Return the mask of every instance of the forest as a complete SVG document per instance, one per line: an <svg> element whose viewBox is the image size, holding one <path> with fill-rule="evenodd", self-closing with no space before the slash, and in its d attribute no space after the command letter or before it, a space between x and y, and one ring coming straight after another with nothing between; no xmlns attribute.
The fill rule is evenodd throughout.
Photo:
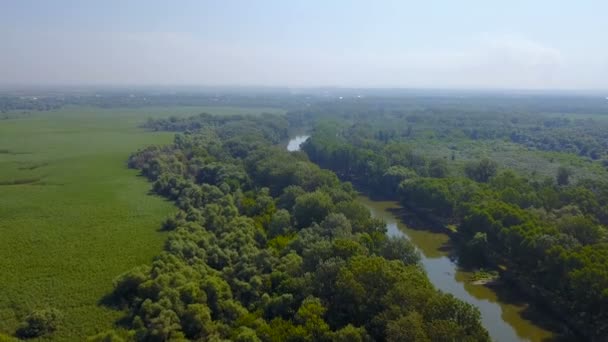
<svg viewBox="0 0 608 342"><path fill-rule="evenodd" d="M608 135L607 105L588 98L546 98L476 97L464 100L457 96L358 95L345 90L341 93L314 95L293 94L165 96L123 95L52 97L42 101L24 98L5 101L9 123L62 120L90 127L94 121L76 120L84 108L100 120L98 150L108 154L119 142L108 145L106 133L116 131L113 121L124 117L124 137L135 139L126 152L135 150L124 164L147 180L152 193L167 200L167 205L146 203L157 212L151 221L175 211L158 224L163 251L151 250L139 258L144 263L117 277L98 305L120 317L112 327L88 322L87 331L103 332L90 337L93 341L491 341L481 310L431 283L417 247L408 238L388 235L386 224L358 200L361 193L375 199L394 200L428 227L450 235L450 257L462 268L483 277L489 273L517 293L576 340L602 341L608 334ZM67 337L65 307L42 305L30 310L20 306L8 327L19 325L12 335L23 339ZM309 137L295 153L285 150L286 141L300 133ZM18 164L19 170L46 171L47 164L39 161L30 169ZM215 114L207 114L200 105L213 103ZM137 239L135 232L124 231L128 239ZM10 150L6 157L22 158ZM249 103L251 107L231 107ZM82 135L83 143L92 136Z"/></svg>
<svg viewBox="0 0 608 342"><path fill-rule="evenodd" d="M378 111L367 114L364 107L355 114L337 105L318 112L295 112L287 114L290 121L312 127L312 134L303 147L310 160L325 168L335 171L337 175L376 196L397 199L408 209L451 232L459 247L459 261L469 266L499 270L503 279L526 292L552 311L577 332L591 340L601 340L608 335L608 245L607 241L608 207L608 184L605 170L606 122L601 120L535 115L494 115L447 113L420 115L405 111ZM572 177L576 170L569 164L557 166L553 176L523 173L489 157L463 159L458 147L481 140L512 141L525 147L520 154L533 153L537 150L557 151L568 158L584 158L586 164L601 166L590 178ZM428 156L418 142L424 134L453 146L442 156Z"/></svg>
<svg viewBox="0 0 608 342"><path fill-rule="evenodd" d="M284 117L267 115L254 118L237 116L223 117L202 115L189 119L148 121L146 127L181 131L170 146L151 146L131 155L128 166L140 170L153 184L153 191L173 201L180 210L164 222L162 228L170 232L163 252L149 265L136 268L117 278L114 291L106 301L127 311L124 321L128 329L128 338L144 341L182 340L285 341L402 341L406 340L435 341L489 341L488 333L481 325L479 310L433 288L417 261L419 257L414 247L405 238L388 238L383 221L370 217L369 211L354 200L356 192L351 184L340 181L333 172L319 168L302 153L288 153L279 143L287 138L288 122ZM110 331L96 336L96 340L119 340L119 332Z"/></svg>
<svg viewBox="0 0 608 342"><path fill-rule="evenodd" d="M608 273L605 266L608 262L608 183L606 179L606 122L599 116L507 112L494 104L469 110L438 101L416 107L388 101L354 99L340 102L319 102L314 106L289 111L286 116L216 116L205 114L192 117L149 120L142 126L149 130L178 132L172 146L151 146L132 155L128 163L152 181L155 192L174 201L181 211L165 221L162 228L172 232L162 253L151 265L128 272L118 279L111 301L128 310L129 333L138 340L165 340L174 338L279 341L360 340L415 341L489 340L476 308L433 288L419 264L417 251L407 239L387 237L385 226L354 200L358 190L380 198L396 199L417 216L448 231L456 246L456 256L463 267L498 271L501 279L519 289L582 338L597 341L608 335ZM539 173L494 157L491 150L483 154L467 154L467 148L486 148L488 141L514 145L518 154L548 153L553 175ZM311 136L302 146L302 152L289 153L281 146L292 130L309 129ZM448 146L441 154L426 153L424 140L434 146Z"/></svg>

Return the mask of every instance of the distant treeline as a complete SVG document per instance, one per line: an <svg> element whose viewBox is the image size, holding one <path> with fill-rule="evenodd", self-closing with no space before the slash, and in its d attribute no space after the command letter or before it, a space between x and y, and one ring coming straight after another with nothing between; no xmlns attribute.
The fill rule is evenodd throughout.
<svg viewBox="0 0 608 342"><path fill-rule="evenodd" d="M608 115L608 100L600 96L566 95L524 95L468 94L464 96L458 93L447 95L437 92L430 91L413 95L396 95L389 93L349 90L318 91L314 89L293 91L268 91L252 89L246 92L230 91L226 89L218 89L214 91L148 91L139 89L103 90L62 91L58 90L19 92L26 95L13 95L6 91L0 94L0 110L13 110L17 109L44 110L66 105L85 105L106 108L160 106L222 106L271 107L320 113L325 111L355 115L360 112L383 114L401 111L416 112L424 115L435 113L461 113L478 114L482 113L509 114L555 114L591 114Z"/></svg>
<svg viewBox="0 0 608 342"><path fill-rule="evenodd" d="M69 105L84 106L91 106L103 108L134 108L159 106L163 107L182 106L217 106L290 108L301 106L306 102L306 98L298 96L254 95L220 94L179 94L165 95L138 93L134 94L125 93L117 94L104 94L93 95L31 96L0 96L0 111L5 112L17 110L33 110L42 111L56 109Z"/></svg>
<svg viewBox="0 0 608 342"><path fill-rule="evenodd" d="M322 103L318 103L309 107L290 111L288 116L291 126L312 128L313 124L327 119L354 125L363 136L383 141L408 140L429 135L444 141L466 138L472 140L506 140L532 148L549 151L566 152L588 157L594 160L606 159L608 164L608 118L600 115L608 115L608 101L582 98L490 99L456 100L455 99L433 99L392 100L384 99L356 99Z"/></svg>
<svg viewBox="0 0 608 342"><path fill-rule="evenodd" d="M0 112L5 113L11 111L44 111L56 109L60 108L64 105L64 101L58 98L54 98L20 97L0 97Z"/></svg>

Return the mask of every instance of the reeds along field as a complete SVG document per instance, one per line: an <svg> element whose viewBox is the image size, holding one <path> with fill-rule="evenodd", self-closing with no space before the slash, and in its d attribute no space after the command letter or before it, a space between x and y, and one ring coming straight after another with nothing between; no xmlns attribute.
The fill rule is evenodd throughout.
<svg viewBox="0 0 608 342"><path fill-rule="evenodd" d="M32 112L26 115L13 115L10 119L0 120L0 334L12 335L29 310L51 308L59 309L63 316L59 328L52 336L53 340L81 340L100 331L108 330L121 314L100 304L100 300L111 291L113 278L134 266L147 263L161 250L164 237L158 230L163 219L175 209L171 204L158 197L149 194L150 184L125 165L129 154L146 145L170 143L173 133L147 132L137 126L150 117L187 116L203 112L232 114L251 112L245 108L210 108L188 107L121 109L105 109L82 107L72 107L48 112Z"/></svg>

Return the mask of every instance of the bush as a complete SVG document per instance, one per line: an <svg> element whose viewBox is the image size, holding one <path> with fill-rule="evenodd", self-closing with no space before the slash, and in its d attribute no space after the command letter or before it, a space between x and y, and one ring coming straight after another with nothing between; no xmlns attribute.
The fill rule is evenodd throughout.
<svg viewBox="0 0 608 342"><path fill-rule="evenodd" d="M50 309L35 310L30 313L17 331L17 336L24 338L30 338L42 336L54 332L57 328L62 315L58 310L50 308Z"/></svg>

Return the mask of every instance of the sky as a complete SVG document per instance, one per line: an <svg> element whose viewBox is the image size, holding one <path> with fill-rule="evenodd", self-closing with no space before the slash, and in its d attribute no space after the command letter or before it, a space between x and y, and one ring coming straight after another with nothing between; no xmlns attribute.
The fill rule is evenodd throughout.
<svg viewBox="0 0 608 342"><path fill-rule="evenodd" d="M52 0L0 0L0 84L39 85L170 85L245 86L417 88L607 90L608 86L608 1L512 0L407 1L285 0L176 0L172 1L150 0Z"/></svg>

